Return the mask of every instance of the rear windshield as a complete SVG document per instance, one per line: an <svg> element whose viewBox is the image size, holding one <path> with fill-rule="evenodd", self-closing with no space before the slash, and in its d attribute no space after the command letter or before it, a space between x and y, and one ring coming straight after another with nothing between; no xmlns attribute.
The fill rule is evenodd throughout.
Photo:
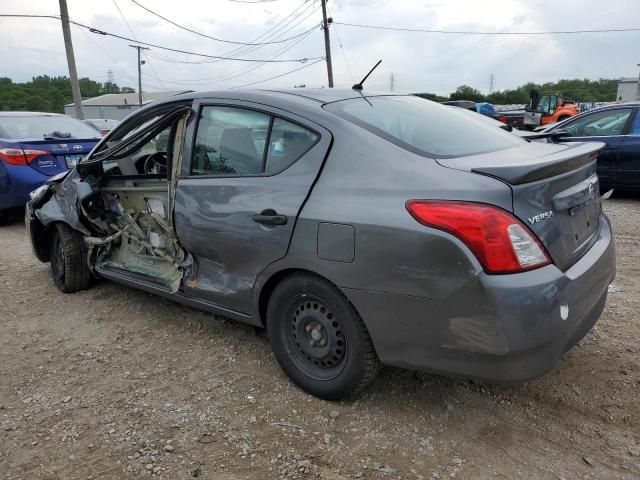
<svg viewBox="0 0 640 480"><path fill-rule="evenodd" d="M99 129L113 129L119 125L120 121L115 120L111 119L87 119L86 122Z"/></svg>
<svg viewBox="0 0 640 480"><path fill-rule="evenodd" d="M69 138L78 139L90 139L97 138L101 135L95 129L76 119L71 117L59 115L39 115L27 116L17 115L15 116L0 116L0 138L10 139L14 140L21 139L52 139L52 140Z"/></svg>
<svg viewBox="0 0 640 480"><path fill-rule="evenodd" d="M407 150L420 155L436 158L447 158L472 155L511 148L522 144L524 140L460 109L443 105L416 96L379 96L339 101L325 105L325 109L360 126L377 135Z"/></svg>

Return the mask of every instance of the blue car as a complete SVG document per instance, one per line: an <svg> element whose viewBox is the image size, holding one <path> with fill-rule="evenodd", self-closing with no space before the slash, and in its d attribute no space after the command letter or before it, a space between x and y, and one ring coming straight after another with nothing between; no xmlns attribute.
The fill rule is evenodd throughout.
<svg viewBox="0 0 640 480"><path fill-rule="evenodd" d="M597 171L600 181L601 190L605 191L611 188L622 191L640 191L640 102L632 102L609 105L601 108L588 111L559 123L545 131L561 133L558 137L559 142L574 142L597 141L603 142L607 145L598 156L597 165Z"/></svg>
<svg viewBox="0 0 640 480"><path fill-rule="evenodd" d="M0 112L0 224L4 221L12 208L24 206L28 199L29 193L39 187L50 177L74 167L78 161L92 149L101 136L99 131L74 118L61 114L30 112Z"/></svg>

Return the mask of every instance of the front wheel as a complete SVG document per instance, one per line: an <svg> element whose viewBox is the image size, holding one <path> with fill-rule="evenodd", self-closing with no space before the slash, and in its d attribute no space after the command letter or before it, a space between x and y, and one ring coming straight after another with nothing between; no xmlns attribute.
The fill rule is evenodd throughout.
<svg viewBox="0 0 640 480"><path fill-rule="evenodd" d="M52 239L50 260L53 279L57 288L64 293L72 293L89 288L91 281L91 274L88 268L87 261L87 249L82 235L65 224L60 223L55 226Z"/></svg>
<svg viewBox="0 0 640 480"><path fill-rule="evenodd" d="M286 277L273 291L267 309L267 329L271 345L278 363L292 381L304 390L318 397L328 400L336 400L353 394L364 388L373 380L379 369L379 362L367 330L355 309L340 291L326 280L311 274L301 273Z"/></svg>

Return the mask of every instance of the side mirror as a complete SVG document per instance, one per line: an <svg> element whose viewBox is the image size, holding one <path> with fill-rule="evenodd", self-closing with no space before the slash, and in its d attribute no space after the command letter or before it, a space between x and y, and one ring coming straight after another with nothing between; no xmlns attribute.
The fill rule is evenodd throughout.
<svg viewBox="0 0 640 480"><path fill-rule="evenodd" d="M549 137L552 141L556 142L558 141L562 141L562 139L570 137L570 133L565 129L558 129L551 132L549 133Z"/></svg>

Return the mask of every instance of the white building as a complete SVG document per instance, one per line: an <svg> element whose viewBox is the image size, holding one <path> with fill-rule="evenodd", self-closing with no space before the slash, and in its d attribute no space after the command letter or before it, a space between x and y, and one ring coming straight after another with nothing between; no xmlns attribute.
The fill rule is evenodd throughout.
<svg viewBox="0 0 640 480"><path fill-rule="evenodd" d="M618 90L616 100L621 102L636 101L638 92L638 77L624 77L619 80L618 85Z"/></svg>
<svg viewBox="0 0 640 480"><path fill-rule="evenodd" d="M85 118L90 119L110 119L121 120L134 111L139 108L138 100L138 93L127 93L123 94L107 94L83 100L83 109ZM163 91L161 92L143 92L143 105L172 96L190 91ZM64 106L64 114L75 116L75 105L72 103Z"/></svg>

